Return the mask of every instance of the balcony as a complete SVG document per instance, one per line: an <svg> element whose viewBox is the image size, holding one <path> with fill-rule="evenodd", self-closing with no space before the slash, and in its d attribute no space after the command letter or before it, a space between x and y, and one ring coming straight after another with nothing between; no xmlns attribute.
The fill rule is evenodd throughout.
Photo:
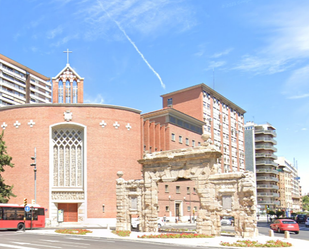
<svg viewBox="0 0 309 249"><path fill-rule="evenodd" d="M261 149L267 150L271 150L275 152L278 150L273 146L271 145L256 145L255 148L256 149L262 150Z"/></svg>
<svg viewBox="0 0 309 249"><path fill-rule="evenodd" d="M278 175L280 173L276 170L268 169L258 169L257 168L256 173L270 173Z"/></svg>
<svg viewBox="0 0 309 249"><path fill-rule="evenodd" d="M257 196L264 197L279 197L279 193L264 192L257 192Z"/></svg>
<svg viewBox="0 0 309 249"><path fill-rule="evenodd" d="M279 186L275 185L271 185L261 184L257 184L257 189L271 189L278 190L279 188Z"/></svg>
<svg viewBox="0 0 309 249"><path fill-rule="evenodd" d="M259 129L255 129L255 134L266 134L276 136L276 131L272 130L265 130Z"/></svg>
<svg viewBox="0 0 309 249"><path fill-rule="evenodd" d="M257 181L271 181L278 182L279 181L278 178L269 176L260 176L256 177Z"/></svg>
<svg viewBox="0 0 309 249"><path fill-rule="evenodd" d="M265 200L261 201L258 201L258 204L267 205L275 205L279 206L280 204L280 202L279 201L271 200Z"/></svg>
<svg viewBox="0 0 309 249"><path fill-rule="evenodd" d="M276 167L279 165L273 161L269 160L257 160L256 163L256 165L271 165Z"/></svg>
<svg viewBox="0 0 309 249"><path fill-rule="evenodd" d="M258 158L260 157L265 158L271 158L275 160L277 159L277 156L271 153L272 154L268 153L255 153L255 157Z"/></svg>
<svg viewBox="0 0 309 249"><path fill-rule="evenodd" d="M255 138L255 142L263 142L277 144L276 140L272 139L273 138L257 137L259 138Z"/></svg>

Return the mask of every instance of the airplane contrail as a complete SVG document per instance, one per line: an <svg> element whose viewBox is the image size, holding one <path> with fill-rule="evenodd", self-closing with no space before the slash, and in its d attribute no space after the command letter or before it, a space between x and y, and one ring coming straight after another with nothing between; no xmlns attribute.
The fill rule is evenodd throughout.
<svg viewBox="0 0 309 249"><path fill-rule="evenodd" d="M136 45L135 44L126 33L125 31L116 20L114 20L104 8L101 2L99 1L97 1L103 10L113 22L115 22L118 27L123 33L127 39L133 46L135 49L139 54L142 58L143 60L152 71L158 78L160 82L162 87L165 89L165 85L162 80L160 76L149 63L144 56L140 51Z"/></svg>

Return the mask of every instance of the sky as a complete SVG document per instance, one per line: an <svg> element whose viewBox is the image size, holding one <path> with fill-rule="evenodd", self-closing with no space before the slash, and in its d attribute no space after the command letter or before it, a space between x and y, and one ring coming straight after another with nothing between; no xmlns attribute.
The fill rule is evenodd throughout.
<svg viewBox="0 0 309 249"><path fill-rule="evenodd" d="M245 120L261 124L267 122L274 126L277 132L277 156L283 156L292 163L297 162L303 193L309 193L309 171L307 154L309 154L309 60L309 1L301 0L139 0L0 0L0 53L48 77L55 77L67 64L67 54L62 52L70 49L69 64L84 80L84 102L124 106L140 110L144 113L162 108L162 99L160 95L202 83L205 83L246 111Z"/></svg>

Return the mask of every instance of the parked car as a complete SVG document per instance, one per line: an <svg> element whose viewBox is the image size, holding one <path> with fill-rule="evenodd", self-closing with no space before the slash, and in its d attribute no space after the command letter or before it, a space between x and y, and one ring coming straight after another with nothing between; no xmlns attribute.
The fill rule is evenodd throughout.
<svg viewBox="0 0 309 249"><path fill-rule="evenodd" d="M134 230L135 229L139 230L139 226L140 222L139 218L132 218L131 221L131 226ZM161 228L163 225L164 224L162 219L160 218L158 218L158 228Z"/></svg>
<svg viewBox="0 0 309 249"><path fill-rule="evenodd" d="M295 232L295 234L299 234L299 227L298 223L293 220L289 219L277 219L270 225L270 229L271 229L279 233L286 231Z"/></svg>
<svg viewBox="0 0 309 249"><path fill-rule="evenodd" d="M309 217L307 217L305 224L306 227L309 227Z"/></svg>
<svg viewBox="0 0 309 249"><path fill-rule="evenodd" d="M307 215L303 214L299 214L295 217L297 218L295 219L297 223L301 223L306 221Z"/></svg>
<svg viewBox="0 0 309 249"><path fill-rule="evenodd" d="M234 217L232 216L223 216L221 219L221 225L233 225L234 221Z"/></svg>

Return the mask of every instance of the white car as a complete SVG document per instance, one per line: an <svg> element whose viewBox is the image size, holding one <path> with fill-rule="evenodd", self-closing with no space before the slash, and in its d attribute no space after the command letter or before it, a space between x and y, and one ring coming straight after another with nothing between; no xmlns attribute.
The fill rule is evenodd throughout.
<svg viewBox="0 0 309 249"><path fill-rule="evenodd" d="M305 222L305 226L308 227L309 227L309 218L308 216Z"/></svg>
<svg viewBox="0 0 309 249"><path fill-rule="evenodd" d="M232 224L231 219L230 219L225 218L221 219L221 225L231 225Z"/></svg>
<svg viewBox="0 0 309 249"><path fill-rule="evenodd" d="M132 218L131 223L132 228L140 230L139 229L139 225L140 223L139 218ZM158 218L158 228L160 228L164 225L164 221L163 223L162 218Z"/></svg>

